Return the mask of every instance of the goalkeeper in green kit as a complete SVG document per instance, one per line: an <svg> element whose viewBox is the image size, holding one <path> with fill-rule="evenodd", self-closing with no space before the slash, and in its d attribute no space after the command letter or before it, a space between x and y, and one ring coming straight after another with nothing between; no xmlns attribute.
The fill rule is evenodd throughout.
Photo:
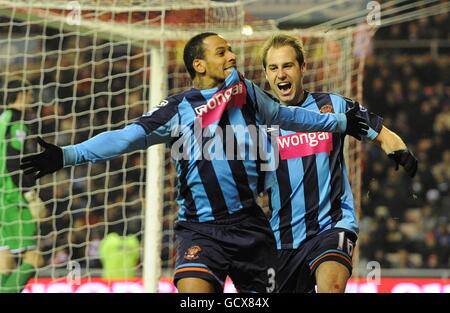
<svg viewBox="0 0 450 313"><path fill-rule="evenodd" d="M18 172L21 156L24 152L27 128L23 121L26 110L32 102L32 93L29 83L18 80L11 80L5 84L0 95L1 110L0 117L0 293L13 293L20 292L25 286L28 280L34 275L37 268L43 266L43 259L38 250L35 236L37 228L36 219L44 217L46 213L45 205L37 195L36 191L30 187L35 183Z"/></svg>

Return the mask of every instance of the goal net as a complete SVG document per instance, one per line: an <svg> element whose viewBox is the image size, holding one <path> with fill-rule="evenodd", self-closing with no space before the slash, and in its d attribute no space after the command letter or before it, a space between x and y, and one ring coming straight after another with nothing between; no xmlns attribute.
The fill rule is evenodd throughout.
<svg viewBox="0 0 450 313"><path fill-rule="evenodd" d="M216 31L230 41L237 55L240 70L263 88L268 89L258 56L260 45L278 30L270 23L247 17L240 2L137 0L96 0L62 1L0 0L0 62L3 68L1 79L3 83L14 78L31 83L34 96L30 109L21 116L30 130L26 149L31 153L39 150L35 139L41 135L45 141L62 146L81 142L101 132L121 128L149 110L166 96L190 88L191 82L182 62L182 50L187 39L202 31ZM40 291L91 291L87 286L84 290L79 282L96 281L100 277L109 277L105 270L106 259L117 259L133 270L121 280L141 283L143 277L148 290L156 291L160 277L172 278L176 251L173 228L177 216L176 193L177 176L168 149L161 146L152 150L135 152L109 161L67 168L41 179L36 187L50 214L36 221L37 231L34 237L46 263L37 271L26 290L33 291L33 285ZM305 76L305 88L312 91L333 91L357 100L362 98L362 72L370 31L363 28L348 28L328 32L301 30L287 32L302 39L306 49L307 72ZM359 144L353 140L347 140L345 152L356 204L359 209L360 187ZM121 247L126 251L110 257L110 252ZM113 232L119 235L115 240L109 240ZM136 261L128 264L131 254ZM9 174L21 175L19 169ZM60 282L55 288L50 282Z"/></svg>

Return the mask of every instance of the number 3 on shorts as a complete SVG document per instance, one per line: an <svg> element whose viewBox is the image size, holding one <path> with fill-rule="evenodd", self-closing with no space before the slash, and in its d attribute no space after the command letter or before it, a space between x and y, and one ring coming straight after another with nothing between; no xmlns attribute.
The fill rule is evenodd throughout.
<svg viewBox="0 0 450 313"><path fill-rule="evenodd" d="M271 267L267 269L268 279L268 285L266 288L267 293L272 293L275 289L276 282L275 281L275 277L276 273L274 269Z"/></svg>

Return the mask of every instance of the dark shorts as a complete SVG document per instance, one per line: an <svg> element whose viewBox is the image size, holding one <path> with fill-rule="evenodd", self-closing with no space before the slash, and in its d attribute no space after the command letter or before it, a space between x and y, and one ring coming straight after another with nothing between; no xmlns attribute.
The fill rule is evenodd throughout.
<svg viewBox="0 0 450 313"><path fill-rule="evenodd" d="M357 234L342 228L334 228L323 232L304 243L297 249L293 249L279 250L278 256L277 277L279 292L290 293L288 292L303 293L315 292L315 272L319 265L326 261L335 261L343 265L348 268L350 275L352 272L352 255L357 239Z"/></svg>
<svg viewBox="0 0 450 313"><path fill-rule="evenodd" d="M189 277L201 278L213 283L217 292L223 292L224 282L227 276L231 278L236 288L241 292L276 292L275 272L276 252L275 240L268 221L260 208L253 208L248 210L236 213L226 220L200 223L179 221L174 228L178 244L176 265L174 279L175 286L179 279Z"/></svg>

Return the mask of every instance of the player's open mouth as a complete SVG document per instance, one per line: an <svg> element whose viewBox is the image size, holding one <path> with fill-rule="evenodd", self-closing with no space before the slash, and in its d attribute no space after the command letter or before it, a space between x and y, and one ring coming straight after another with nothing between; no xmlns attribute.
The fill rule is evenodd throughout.
<svg viewBox="0 0 450 313"><path fill-rule="evenodd" d="M290 82L280 82L282 83L278 83L277 86L280 91L282 95L288 95L290 93L292 85Z"/></svg>

